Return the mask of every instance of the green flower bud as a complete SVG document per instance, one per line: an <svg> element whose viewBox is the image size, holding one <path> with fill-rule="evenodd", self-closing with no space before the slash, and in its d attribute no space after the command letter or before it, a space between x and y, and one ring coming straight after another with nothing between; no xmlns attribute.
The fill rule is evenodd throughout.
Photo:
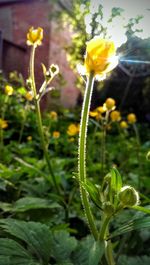
<svg viewBox="0 0 150 265"><path fill-rule="evenodd" d="M113 215L114 211L114 206L109 202L105 202L103 203L103 207L104 213L108 216L109 216Z"/></svg>
<svg viewBox="0 0 150 265"><path fill-rule="evenodd" d="M146 158L149 162L150 160L150 152L149 150L146 156Z"/></svg>
<svg viewBox="0 0 150 265"><path fill-rule="evenodd" d="M139 195L138 193L133 187L129 186L123 186L118 195L118 197L120 201L124 207L127 206L134 206L139 204Z"/></svg>

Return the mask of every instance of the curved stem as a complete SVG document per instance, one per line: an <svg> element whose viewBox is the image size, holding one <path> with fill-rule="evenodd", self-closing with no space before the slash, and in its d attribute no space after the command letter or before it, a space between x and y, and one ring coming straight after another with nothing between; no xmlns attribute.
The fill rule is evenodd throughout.
<svg viewBox="0 0 150 265"><path fill-rule="evenodd" d="M86 145L87 129L89 117L89 112L94 82L94 77L92 73L91 73L87 81L86 87L83 104L81 116L80 127L79 143L78 152L79 152L78 163L79 181L81 196L82 202L87 220L91 231L96 241L98 238L98 233L90 207L90 205L87 193L83 187L82 185L83 181L85 184L86 180Z"/></svg>
<svg viewBox="0 0 150 265"><path fill-rule="evenodd" d="M59 187L56 181L56 179L51 165L50 160L45 143L45 141L43 131L41 115L40 106L39 100L37 98L37 94L35 82L34 69L34 64L35 50L35 46L33 46L31 51L30 64L30 76L32 84L32 89L33 89L35 105L37 118L37 123L40 137L41 143L41 144L45 158L50 174L52 178L53 183L57 191L58 192L60 193ZM48 180L50 180L49 177Z"/></svg>

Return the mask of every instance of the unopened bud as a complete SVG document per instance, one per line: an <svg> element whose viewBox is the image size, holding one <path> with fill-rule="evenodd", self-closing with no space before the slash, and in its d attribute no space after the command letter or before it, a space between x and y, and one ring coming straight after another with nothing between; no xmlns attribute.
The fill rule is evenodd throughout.
<svg viewBox="0 0 150 265"><path fill-rule="evenodd" d="M118 195L119 199L123 206L134 206L139 204L139 195L138 193L133 187L129 186L123 186Z"/></svg>

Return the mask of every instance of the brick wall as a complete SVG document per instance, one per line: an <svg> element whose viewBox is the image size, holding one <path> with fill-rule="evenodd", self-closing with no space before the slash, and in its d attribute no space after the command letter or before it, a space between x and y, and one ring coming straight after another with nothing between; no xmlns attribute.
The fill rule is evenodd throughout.
<svg viewBox="0 0 150 265"><path fill-rule="evenodd" d="M35 64L37 85L39 87L42 81L42 76L41 63L43 63L48 67L52 63L56 63L59 65L61 73L62 73L66 81L66 85L61 89L61 103L66 107L71 107L75 106L79 91L75 87L75 76L71 69L70 69L66 59L66 54L64 48L69 41L70 43L70 38L68 30L65 28L63 32L58 30L55 23L50 22L49 18L52 11L53 13L52 7L49 0L36 0L26 1L26 0L19 3L8 4L0 7L0 12L2 12L4 18L2 23L0 19L0 28L3 27L3 34L5 38L10 40L16 44L20 45L27 48L25 59L21 58L20 59L24 67L23 73L26 79L28 75L29 56L30 54L30 47L26 47L26 35L28 30L31 26L35 27L35 28L39 26L43 28L44 32L44 38L42 44L36 51L36 59ZM8 13L9 15L9 21L8 18ZM7 21L9 23L4 23ZM16 64L18 63L16 60ZM15 64L14 69L15 71Z"/></svg>

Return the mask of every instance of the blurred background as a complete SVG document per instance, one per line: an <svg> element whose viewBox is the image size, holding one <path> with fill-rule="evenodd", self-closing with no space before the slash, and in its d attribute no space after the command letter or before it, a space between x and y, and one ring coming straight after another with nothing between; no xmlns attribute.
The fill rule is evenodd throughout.
<svg viewBox="0 0 150 265"><path fill-rule="evenodd" d="M25 80L28 76L28 69L30 49L26 44L26 35L28 30L31 26L36 27L41 26L44 30L44 39L42 45L37 49L36 56L36 75L37 85L40 86L43 76L41 65L43 62L47 67L53 63L59 64L60 74L54 85L57 89L57 93L52 93L48 95L44 102L44 107L49 108L53 107L57 108L61 105L67 108L74 108L78 105L81 105L84 83L84 77L81 77L77 70L77 65L84 62L85 45L86 41L96 36L113 39L117 47L117 53L119 57L119 63L116 69L107 78L104 82L96 82L92 102L92 109L103 103L107 97L113 97L116 101L119 109L124 113L132 112L136 113L138 120L142 122L150 123L150 32L149 28L150 20L150 1L145 0L141 1L114 1L110 0L106 1L100 0L69 0L0 0L0 67L6 77L15 70L23 75Z"/></svg>

